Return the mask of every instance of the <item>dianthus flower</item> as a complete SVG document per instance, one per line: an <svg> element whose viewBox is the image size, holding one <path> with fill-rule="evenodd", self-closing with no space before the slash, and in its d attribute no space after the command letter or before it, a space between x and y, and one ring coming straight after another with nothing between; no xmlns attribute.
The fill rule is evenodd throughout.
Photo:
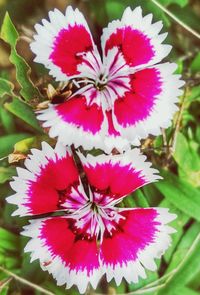
<svg viewBox="0 0 200 295"><path fill-rule="evenodd" d="M32 153L25 161L25 168L17 168L18 176L11 182L11 186L17 193L7 198L8 202L19 205L15 215L35 217L25 229L23 234L31 238L25 248L25 252L31 252L31 261L38 259L43 270L47 270L56 280L58 285L66 284L68 289L73 285L77 285L80 293L84 293L89 283L95 288L102 276L105 274L108 282L114 278L118 286L124 277L129 284L138 282L139 277L146 278L145 268L153 271L157 268L154 258L160 258L169 246L171 241L170 234L175 231L166 224L174 219L177 215L169 213L166 208L125 208L119 207L119 203L129 194L139 188L160 178L157 174L157 170L150 168L151 164L145 161L145 156L141 155L137 148L122 155L102 155L94 157L90 154L86 157L79 153L79 164L77 165L70 149L58 143L54 149L43 141L42 150L32 149Z"/></svg>
<svg viewBox="0 0 200 295"><path fill-rule="evenodd" d="M149 134L160 135L160 129L169 127L172 118L177 108L178 96L183 92L179 89L183 84L179 75L173 74L176 69L176 64L172 63L157 64L170 53L171 46L162 44L168 33L159 34L163 26L161 21L152 24L152 13L143 17L141 8L138 7L132 11L129 7L125 10L121 19L112 22L104 29L101 38L101 49L98 49L94 42L85 18L79 10L68 7L64 16L57 8L49 13L49 21L43 19L41 24L36 24L35 28L37 32L31 45L31 49L36 55L35 61L44 65L57 80L63 82L69 82L73 91L71 96L66 98L63 103L49 104L48 110L44 110L37 116L39 120L44 121L43 126L49 128L49 135L66 145L74 144L75 148L81 145L86 149L100 148L109 153L114 148L121 152L127 149L132 145L137 145L142 138L146 138Z"/></svg>

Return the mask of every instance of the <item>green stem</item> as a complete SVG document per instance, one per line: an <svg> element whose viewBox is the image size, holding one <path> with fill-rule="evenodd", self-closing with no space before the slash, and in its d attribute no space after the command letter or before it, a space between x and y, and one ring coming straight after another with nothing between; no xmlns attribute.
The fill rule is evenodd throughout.
<svg viewBox="0 0 200 295"><path fill-rule="evenodd" d="M7 270L0 266L0 270L14 279L23 284L29 286L29 287L41 292L44 294L49 295L53 295L55 294L43 288L25 279L20 277L12 272Z"/></svg>
<svg viewBox="0 0 200 295"><path fill-rule="evenodd" d="M172 13L165 7L156 0L151 0L152 2L162 10L175 21L186 30L192 34L199 39L200 39L200 34L189 26L182 21Z"/></svg>

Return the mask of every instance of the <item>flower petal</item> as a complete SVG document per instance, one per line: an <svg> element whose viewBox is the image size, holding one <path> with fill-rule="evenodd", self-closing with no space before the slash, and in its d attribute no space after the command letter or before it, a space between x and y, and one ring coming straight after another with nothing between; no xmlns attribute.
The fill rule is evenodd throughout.
<svg viewBox="0 0 200 295"><path fill-rule="evenodd" d="M144 18L142 15L142 11L141 7L137 7L132 11L129 6L124 12L121 21L117 20L109 23L108 27L103 30L102 41L102 48L104 55L107 55L109 50L117 46L121 50L128 65L129 65L135 69L145 65L146 66L152 65L161 61L164 57L168 55L171 50L171 46L162 44L163 40L166 38L167 34L159 34L160 30L162 29L163 25L161 21L152 24L152 14L146 15Z"/></svg>
<svg viewBox="0 0 200 295"><path fill-rule="evenodd" d="M83 148L87 149L91 149L94 147L99 148L103 148L103 141L102 137L105 132L106 125L106 121L104 119L104 115L101 107L94 103L92 105L88 105L84 96L76 96L61 104L55 105L50 105L48 109L41 111L37 118L41 120L46 122L42 125L45 127L50 127L49 132L49 136L54 138L57 137L59 142L61 142L65 145L70 145L74 144L75 147L83 146Z"/></svg>
<svg viewBox="0 0 200 295"><path fill-rule="evenodd" d="M62 285L66 284L66 287L69 288L73 285L77 285L80 293L84 293L89 282L95 289L103 273L99 267L98 250L96 239L89 239L86 237L76 235L72 230L71 226L74 220L70 218L56 217L36 220L32 220L30 225L24 227L25 231L21 234L32 238L25 247L25 252L31 252L31 261L38 259L43 270L47 270L56 280L58 285Z"/></svg>
<svg viewBox="0 0 200 295"><path fill-rule="evenodd" d="M122 137L119 131L116 130L113 123L112 115L112 111L106 111L106 114L108 126L107 133L104 139L105 147L104 146L104 151L109 154L110 153L114 150L116 149L117 151L121 153L125 150L129 150L130 148L130 143L127 139Z"/></svg>
<svg viewBox="0 0 200 295"><path fill-rule="evenodd" d="M59 144L58 143L54 151L46 142L42 142L42 150L32 149L32 155L29 155L29 158L25 160L25 165L26 169L21 168L17 168L18 175L10 184L12 188L17 193L7 198L7 202L18 205L18 210L14 211L14 215L21 215L19 216L41 214L51 212L59 209L66 201L66 196L65 191L68 191L68 196L75 197L75 193L72 189L72 186L76 187L80 191L79 195L81 200L83 199L82 195L81 186L77 169L71 153L70 149L66 148Z"/></svg>
<svg viewBox="0 0 200 295"><path fill-rule="evenodd" d="M178 96L182 94L182 92L179 88L183 86L184 82L180 80L180 76L173 74L176 68L176 64L170 63L166 63L164 64L156 65L143 70L139 71L132 75L132 91L128 92L122 97L115 101L113 116L113 120L116 130L119 130L122 136L130 141L145 138L150 134L155 135L159 135L161 132L161 128L168 128L171 124L174 113L179 109L176 105L178 101Z"/></svg>
<svg viewBox="0 0 200 295"><path fill-rule="evenodd" d="M145 162L146 157L140 154L139 149L134 149L132 150L120 155L102 155L94 157L88 154L86 158L81 154L79 152L79 156L82 162L84 171L85 171L89 183L95 192L100 192L106 199L113 200L118 200L134 191L140 187L144 185L155 181L161 177L156 174L158 171L150 167L152 163Z"/></svg>
<svg viewBox="0 0 200 295"><path fill-rule="evenodd" d="M62 14L59 10L55 9L49 12L49 21L42 19L42 25L36 24L35 28L37 33L34 37L35 41L31 45L31 49L36 55L35 61L43 64L58 81L66 81L75 75L77 77L80 73L78 66L82 64L85 54L92 52L98 56L97 50L93 42L91 34L86 21L81 12L77 9L73 10L71 6L67 7L65 15ZM80 35L81 37L81 43L80 40Z"/></svg>
<svg viewBox="0 0 200 295"><path fill-rule="evenodd" d="M160 208L136 208L134 209L121 209L120 213L124 218L119 220L118 227L113 229L113 233L105 232L103 240L100 246L100 257L103 269L105 270L108 282L109 281L114 278L118 286L121 282L122 278L125 278L128 283L137 283L139 278L139 277L146 278L145 268L152 271L156 271L157 267L154 261L155 258L160 258L170 245L171 241L170 234L174 232L174 229L165 224L176 218L176 215L168 212L168 209Z"/></svg>

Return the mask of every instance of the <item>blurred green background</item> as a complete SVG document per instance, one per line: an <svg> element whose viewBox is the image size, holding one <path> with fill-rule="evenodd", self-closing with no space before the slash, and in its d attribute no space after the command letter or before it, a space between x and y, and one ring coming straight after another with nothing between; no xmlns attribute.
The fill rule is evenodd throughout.
<svg viewBox="0 0 200 295"><path fill-rule="evenodd" d="M38 262L30 263L30 256L22 252L27 239L20 236L21 227L29 222L27 218L10 217L15 207L5 203L5 197L13 193L9 187L8 182L15 173L15 166L23 166L23 161L32 146L40 147L40 142L45 139L51 143L37 122L33 110L36 104L45 99L45 89L50 82L56 85L43 67L33 63L33 55L29 48L29 43L32 37L34 24L46 16L49 10L57 7L63 12L68 4L78 8L85 14L97 44L103 27L110 21L121 17L123 10L128 6L134 7L141 5L145 14L153 13L154 21L162 19L164 23L163 31L169 31L167 41L174 46L172 52L166 60L176 62L178 66L177 73L181 74L186 82L184 94L180 99L180 111L174 117L173 125L160 136L156 138L148 138L142 145L142 150L159 170L164 177L164 181L146 186L126 199L123 205L133 207L158 206L168 208L179 216L172 224L178 232L173 235L173 244L161 260L157 261L158 271L154 273L148 272L148 278L136 284L127 285L124 281L118 288L112 281L109 285L103 279L97 290L88 289L87 294L130 294L173 295L191 295L200 294L200 159L199 155L200 151L200 40L198 36L200 32L200 0L158 0L160 4L185 24L181 25L150 0L76 0L72 1L62 0L0 0L0 26L7 10L19 34L18 41L16 45L17 33L7 18L2 28L0 43L0 295L41 294L78 294L76 287L66 291L63 287L57 287L54 280L45 272L40 269ZM30 70L28 66L20 56L24 58L31 68L31 83L26 72ZM39 96L37 86L44 97ZM10 53L13 60L13 65L9 59ZM196 31L196 35L191 32L191 28Z"/></svg>

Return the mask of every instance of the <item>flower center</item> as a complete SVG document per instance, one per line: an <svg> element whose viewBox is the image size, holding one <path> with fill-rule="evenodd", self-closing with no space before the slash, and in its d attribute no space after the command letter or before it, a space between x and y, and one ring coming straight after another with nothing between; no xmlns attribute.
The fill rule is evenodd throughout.
<svg viewBox="0 0 200 295"><path fill-rule="evenodd" d="M106 87L108 81L108 77L104 76L106 75L100 74L98 78L97 78L95 82L95 87L96 85L97 90L101 91L102 90Z"/></svg>
<svg viewBox="0 0 200 295"><path fill-rule="evenodd" d="M96 202L92 202L90 203L91 205L90 209L93 211L98 212L98 206Z"/></svg>

